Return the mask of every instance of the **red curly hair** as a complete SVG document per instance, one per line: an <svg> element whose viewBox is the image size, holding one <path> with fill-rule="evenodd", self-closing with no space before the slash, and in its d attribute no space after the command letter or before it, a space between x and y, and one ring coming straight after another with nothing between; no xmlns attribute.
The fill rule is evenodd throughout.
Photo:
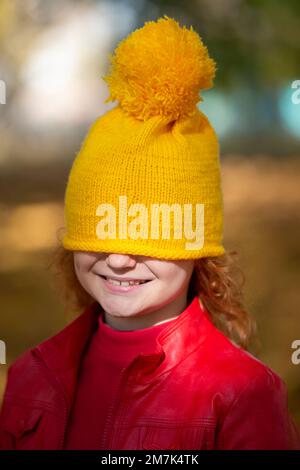
<svg viewBox="0 0 300 470"><path fill-rule="evenodd" d="M205 309L209 314L215 326L234 342L243 348L248 350L256 329L256 323L243 306L243 288L245 281L245 277L235 258L238 252L232 251L221 256L196 259L188 290L187 300L189 304L194 297L198 296ZM73 258L73 251L67 250L59 243L50 254L48 267L54 272L54 284L65 305L79 312L95 301L93 297L87 293L78 280L75 270Z"/></svg>

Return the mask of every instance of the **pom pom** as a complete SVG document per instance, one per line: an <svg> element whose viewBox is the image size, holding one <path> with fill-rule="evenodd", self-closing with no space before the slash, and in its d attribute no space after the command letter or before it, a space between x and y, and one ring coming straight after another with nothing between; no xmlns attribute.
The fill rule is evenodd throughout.
<svg viewBox="0 0 300 470"><path fill-rule="evenodd" d="M101 77L108 83L110 95L105 102L118 100L123 110L136 119L145 121L153 116L160 116L167 117L171 120L176 120L180 117L192 116L196 109L196 105L201 99L199 94L200 90L210 88L215 74L215 62L209 57L207 49L203 44L201 38L193 29L181 28L175 20L165 15L156 22L146 22L143 27L132 32L128 37L121 41L115 50L114 56L110 54L111 63L108 75Z"/></svg>

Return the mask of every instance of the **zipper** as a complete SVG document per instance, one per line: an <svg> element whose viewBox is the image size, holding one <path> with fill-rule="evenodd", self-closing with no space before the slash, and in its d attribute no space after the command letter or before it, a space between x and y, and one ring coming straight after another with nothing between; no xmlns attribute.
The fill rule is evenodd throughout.
<svg viewBox="0 0 300 470"><path fill-rule="evenodd" d="M120 380L115 388L115 397L112 403L109 408L105 421L102 437L100 441L100 450L107 450L106 445L110 443L112 431L111 432L112 426L112 420L113 414L116 414L116 410L118 406L118 401L123 384L124 378L126 373L132 368L134 363L138 361L141 357L146 355L140 354L132 360L128 365L122 368L120 376Z"/></svg>
<svg viewBox="0 0 300 470"><path fill-rule="evenodd" d="M45 370L47 371L47 374L51 381L59 392L62 399L63 409L63 427L62 432L59 438L59 442L57 450L62 450L63 448L64 441L65 437L66 429L68 414L67 398L66 397L63 389L58 381L51 373L50 369L49 369L40 355L38 351L35 350L33 353L33 357L37 364Z"/></svg>
<svg viewBox="0 0 300 470"><path fill-rule="evenodd" d="M101 450L106 450L105 445L108 440L109 427L111 423L111 420L115 406L117 403L117 399L119 395L119 390L127 367L124 367L121 371L121 378L120 383L118 383L115 389L116 393L115 394L115 399L111 405L110 405L105 422L100 447Z"/></svg>

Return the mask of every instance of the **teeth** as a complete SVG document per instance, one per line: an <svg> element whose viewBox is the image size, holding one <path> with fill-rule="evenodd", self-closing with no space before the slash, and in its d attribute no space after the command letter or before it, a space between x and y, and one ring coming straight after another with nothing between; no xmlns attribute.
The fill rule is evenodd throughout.
<svg viewBox="0 0 300 470"><path fill-rule="evenodd" d="M118 281L113 279L107 278L106 278L108 282L114 285L126 286L133 285L138 285L143 283L146 281Z"/></svg>

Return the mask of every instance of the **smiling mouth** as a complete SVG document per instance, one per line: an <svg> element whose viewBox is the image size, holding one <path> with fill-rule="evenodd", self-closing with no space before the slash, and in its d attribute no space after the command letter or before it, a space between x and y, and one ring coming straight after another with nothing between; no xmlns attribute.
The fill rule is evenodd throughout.
<svg viewBox="0 0 300 470"><path fill-rule="evenodd" d="M108 282L113 285L129 287L127 286L135 286L147 283L147 282L151 282L152 280L134 281L120 281L113 279L107 277L102 275L98 274L100 277Z"/></svg>

